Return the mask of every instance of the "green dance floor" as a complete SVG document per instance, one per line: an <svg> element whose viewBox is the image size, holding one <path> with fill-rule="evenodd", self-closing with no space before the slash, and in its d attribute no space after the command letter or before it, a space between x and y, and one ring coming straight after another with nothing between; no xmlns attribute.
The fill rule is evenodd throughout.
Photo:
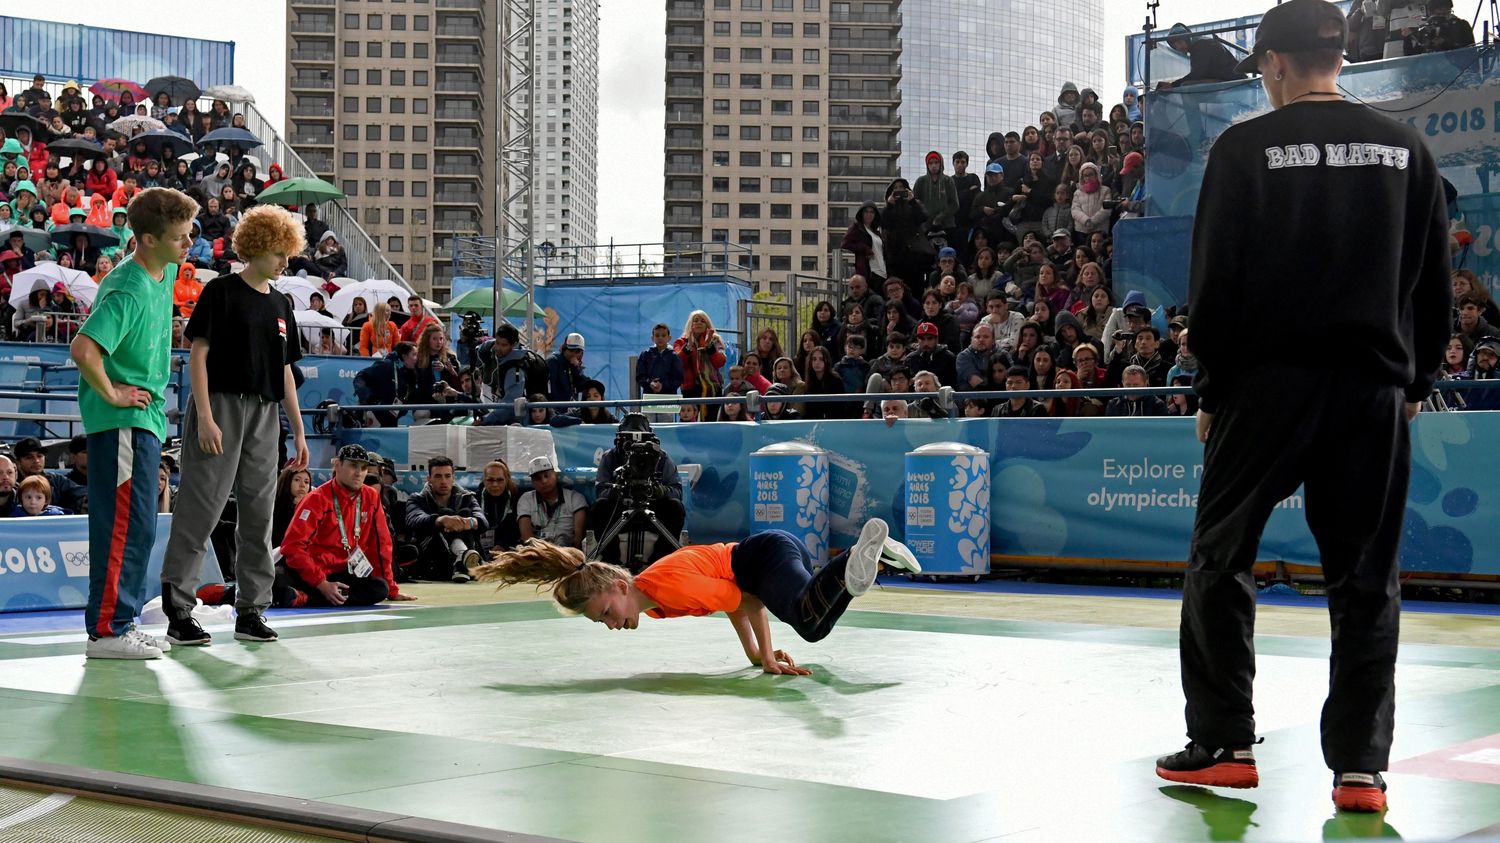
<svg viewBox="0 0 1500 843"><path fill-rule="evenodd" d="M1228 792L1169 785L1154 776L1152 758L1183 745L1175 630L1133 621L1129 601L1047 597L1070 622L1006 617L1007 595L906 595L893 591L859 602L829 639L811 646L777 624L776 643L815 671L812 677L769 677L743 663L731 626L722 617L643 622L640 630L610 632L534 601L442 607L398 603L373 612L307 616L279 624L281 643L244 646L222 631L211 648L180 648L156 663L86 662L80 635L36 633L0 637L0 756L266 793L559 839L583 841L817 841L1310 840L1367 837L1450 840L1500 831L1500 619L1449 615L1440 620L1444 635L1481 645L1407 643L1398 670L1397 734L1386 816L1334 815L1317 739L1317 720L1327 681L1327 640L1319 635L1264 635L1257 640L1260 789ZM1275 609L1263 609L1263 623L1274 628Z"/></svg>

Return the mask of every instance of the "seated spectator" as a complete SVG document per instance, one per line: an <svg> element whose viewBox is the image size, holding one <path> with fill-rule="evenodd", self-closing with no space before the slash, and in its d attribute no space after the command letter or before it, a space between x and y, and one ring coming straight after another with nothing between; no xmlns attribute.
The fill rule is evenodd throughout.
<svg viewBox="0 0 1500 843"><path fill-rule="evenodd" d="M923 324L931 324L938 330L939 344L955 355L963 349L958 324L952 315L944 310L944 302L940 293L935 290L929 290L923 296ZM918 333L919 340L922 335L920 327Z"/></svg>
<svg viewBox="0 0 1500 843"><path fill-rule="evenodd" d="M415 558L409 566L403 566L410 577L418 579L449 579L456 583L466 583L472 580L469 570L483 561L479 551L481 534L490 528L476 495L457 484L452 459L440 456L429 459L427 481L422 490L406 500L405 520L408 532L416 547Z"/></svg>
<svg viewBox="0 0 1500 843"><path fill-rule="evenodd" d="M909 337L913 334L917 323L908 315L903 305L899 303L888 303L884 309L884 321L881 332L884 336L888 337L893 334L899 334Z"/></svg>
<svg viewBox="0 0 1500 843"><path fill-rule="evenodd" d="M607 408L599 407L590 407L577 410L579 417L584 424L615 424L619 421ZM581 398L585 401L603 401L605 397L605 384L595 379L589 379L584 382Z"/></svg>
<svg viewBox="0 0 1500 843"><path fill-rule="evenodd" d="M884 300L887 305L894 303L899 304L909 320L915 323L920 317L922 310L921 302L913 295L903 278L896 277L887 279L884 283Z"/></svg>
<svg viewBox="0 0 1500 843"><path fill-rule="evenodd" d="M1001 272L995 250L985 247L977 251L974 264L969 272L969 282L972 286L973 296L977 303L986 302L991 292L1004 289L1005 275Z"/></svg>
<svg viewBox="0 0 1500 843"><path fill-rule="evenodd" d="M359 350L361 355L367 357L383 357L393 351L397 342L398 329L390 320L390 306L385 302L376 302L372 316L359 327Z"/></svg>
<svg viewBox="0 0 1500 843"><path fill-rule="evenodd" d="M393 544L378 488L364 485L370 456L361 445L344 445L332 462L333 478L309 492L298 505L280 548L282 556L273 593L277 595L277 606L287 602L317 606L372 605L388 600L412 600L416 598L399 593L392 564Z"/></svg>
<svg viewBox="0 0 1500 843"><path fill-rule="evenodd" d="M417 374L417 348L410 343L398 342L390 354L359 372L355 378L353 388L359 404L383 406L415 403ZM371 414L371 421L381 427L396 427L400 411L384 410Z"/></svg>
<svg viewBox="0 0 1500 843"><path fill-rule="evenodd" d="M521 542L517 515L520 493L507 463L501 460L494 460L484 466L481 487L477 493L478 502L485 518L486 528L480 532L478 549L482 558L488 560L496 552L512 549Z"/></svg>
<svg viewBox="0 0 1500 843"><path fill-rule="evenodd" d="M1484 337L1500 336L1500 330L1485 320L1482 315L1486 303L1475 294L1471 293L1461 297L1456 301L1457 313L1456 327L1457 332L1476 344Z"/></svg>
<svg viewBox="0 0 1500 843"><path fill-rule="evenodd" d="M953 276L955 285L968 281L968 276L963 267L958 264L956 249L950 247L944 247L938 251L937 268L927 275L926 282L926 289L933 289L937 287L944 276Z"/></svg>
<svg viewBox="0 0 1500 843"><path fill-rule="evenodd" d="M69 479L65 471L45 468L46 450L36 437L25 437L14 444L12 452L19 478L23 480L35 476L43 477L48 481L49 503L54 502L70 514L83 514L87 512L88 496L87 486L78 484Z"/></svg>
<svg viewBox="0 0 1500 843"><path fill-rule="evenodd" d="M820 346L815 348L808 354L803 395L840 395L845 394L843 379L835 372L829 351ZM805 419L833 419L842 417L841 405L837 402L808 402L803 405L802 414Z"/></svg>
<svg viewBox="0 0 1500 843"><path fill-rule="evenodd" d="M1480 315L1482 320L1491 324L1500 324L1500 308L1479 280L1477 275L1470 269L1455 269L1452 274L1453 299L1457 302L1467 295L1474 295L1483 305Z"/></svg>
<svg viewBox="0 0 1500 843"><path fill-rule="evenodd" d="M829 349L839 347L837 341L842 328L842 324L835 314L833 304L827 300L818 302L815 306L810 330L816 334L819 345Z"/></svg>
<svg viewBox="0 0 1500 843"><path fill-rule="evenodd" d="M1018 396L999 402L990 415L1000 418L1033 417L1045 417L1047 412L1040 402L1030 398ZM1005 377L1005 390L1014 392L1032 389L1030 371L1022 366L1012 366L1007 369Z"/></svg>
<svg viewBox="0 0 1500 843"><path fill-rule="evenodd" d="M969 340L972 330L979 317L978 305L974 299L974 291L970 282L965 281L957 285L955 298L948 300L944 307L955 319L959 328L961 341L965 343ZM942 284L945 285L951 282L951 276L945 276Z"/></svg>
<svg viewBox="0 0 1500 843"><path fill-rule="evenodd" d="M948 411L942 407L936 395L940 387L938 377L932 372L924 370L917 372L913 379L914 402L909 403L908 418L949 419Z"/></svg>
<svg viewBox="0 0 1500 843"><path fill-rule="evenodd" d="M995 348L1006 353L1013 351L1016 346L1020 329L1026 320L1024 315L1011 309L1007 294L1001 291L996 291L991 293L986 302L986 315L979 321L989 326L993 330Z"/></svg>
<svg viewBox="0 0 1500 843"><path fill-rule="evenodd" d="M673 348L682 361L683 381L681 393L684 398L711 398L721 395L723 379L721 370L727 361L723 342L717 333L707 313L696 309L690 314L682 335L674 341ZM718 413L709 405L698 405L694 418L715 419Z"/></svg>
<svg viewBox="0 0 1500 843"><path fill-rule="evenodd" d="M989 409L988 402L975 398L968 398L963 400L960 409L960 416L966 418L988 417L989 413Z"/></svg>
<svg viewBox="0 0 1500 843"><path fill-rule="evenodd" d="M888 399L881 402L880 411L881 417L888 427L892 427L898 421L910 417L910 408L907 402L894 399Z"/></svg>
<svg viewBox="0 0 1500 843"><path fill-rule="evenodd" d="M691 423L700 421L700 417L698 411L699 405L689 405L679 405L678 421L681 423Z"/></svg>
<svg viewBox="0 0 1500 843"><path fill-rule="evenodd" d="M282 542L296 508L312 489L312 476L307 469L286 468L281 471L277 481L273 511L272 546L279 546Z"/></svg>
<svg viewBox="0 0 1500 843"><path fill-rule="evenodd" d="M319 241L315 250L313 259L321 271L324 278L334 278L344 276L348 270L348 263L346 255L336 233L330 230L325 232ZM419 314L413 313L415 319Z"/></svg>
<svg viewBox="0 0 1500 843"><path fill-rule="evenodd" d="M157 514L168 514L174 511L178 488L171 485L172 467L164 460L159 466L158 479L158 487Z"/></svg>
<svg viewBox="0 0 1500 843"><path fill-rule="evenodd" d="M956 357L948 348L939 342L939 328L931 322L924 322L917 327L918 349L908 357L911 357L908 367L920 371L926 370L933 373L942 385L954 385L956 378Z"/></svg>
<svg viewBox="0 0 1500 843"><path fill-rule="evenodd" d="M956 359L955 388L964 391L980 390L985 387L991 362L999 353L995 347L993 330L988 324L980 323L975 326L971 338L970 344Z"/></svg>
<svg viewBox="0 0 1500 843"><path fill-rule="evenodd" d="M1178 336L1178 348L1174 364L1167 374L1166 382L1175 384L1179 377L1186 377L1186 384L1190 386L1198 371L1198 361L1191 351L1188 341L1189 331L1183 330Z"/></svg>
<svg viewBox="0 0 1500 843"><path fill-rule="evenodd" d="M768 421L801 419L801 415L792 404L777 399L782 399L793 394L792 388L780 382L772 384L765 394L762 404L762 419Z"/></svg>
<svg viewBox="0 0 1500 843"><path fill-rule="evenodd" d="M1486 337L1478 342L1472 355L1469 370L1463 378L1469 380L1494 380L1500 377L1500 340L1493 337ZM1468 410L1500 410L1500 388L1466 390L1462 396Z"/></svg>
<svg viewBox="0 0 1500 843"><path fill-rule="evenodd" d="M847 338L844 345L845 356L834 366L834 372L842 382L843 392L847 394L858 394L865 388L870 372L870 364L865 360L866 342L863 336L855 335ZM859 402L851 402L838 408L845 418L859 418L861 410Z"/></svg>
<svg viewBox="0 0 1500 843"><path fill-rule="evenodd" d="M652 346L639 355L636 362L636 382L642 398L657 396L675 396L682 385L683 379L682 359L670 348L671 334L668 325L659 323L652 328ZM647 414L649 421L664 422L668 420L666 413Z"/></svg>
<svg viewBox="0 0 1500 843"><path fill-rule="evenodd" d="M10 517L19 505L19 501L16 488L17 482L17 471L15 463L8 456L0 455L0 518Z"/></svg>
<svg viewBox="0 0 1500 843"><path fill-rule="evenodd" d="M864 338L866 348L879 348L881 335L880 326L871 318L867 318L866 311L862 304L852 303L847 308L846 317L833 345L829 347L830 351L840 350L844 348L848 339L855 336Z"/></svg>
<svg viewBox="0 0 1500 843"><path fill-rule="evenodd" d="M588 507L586 500L578 492L562 487L551 459L545 456L532 458L528 466L533 489L522 495L517 510L519 531L523 541L536 537L559 546L582 548L586 530Z"/></svg>
<svg viewBox="0 0 1500 843"><path fill-rule="evenodd" d="M1104 334L1106 351L1105 358L1106 362L1111 362L1117 353L1129 352L1133 339L1138 332L1149 324L1151 317L1151 310L1144 304L1144 295L1138 291L1130 291L1126 296L1124 305L1118 309L1107 324Z"/></svg>
<svg viewBox="0 0 1500 843"><path fill-rule="evenodd" d="M584 367L583 360L585 349L585 339L580 333L569 333L565 338L561 348L547 358L549 390L549 400L556 402L571 402L579 399L588 380Z"/></svg>
<svg viewBox="0 0 1500 843"><path fill-rule="evenodd" d="M756 352L750 352L742 356L740 364L743 370L742 376L745 383L751 388L763 394L769 387L771 382L761 373L768 368Z"/></svg>
<svg viewBox="0 0 1500 843"><path fill-rule="evenodd" d="M858 305L868 321L874 321L876 315L883 312L884 302L881 296L871 290L867 281L867 274L857 273L850 277L847 283L849 294L841 300L837 319L847 323L851 307Z"/></svg>
<svg viewBox="0 0 1500 843"><path fill-rule="evenodd" d="M1167 408L1161 398L1153 395L1129 394L1111 399L1107 405L1106 416L1163 416L1167 414ZM1141 388L1148 387L1148 376L1145 369L1137 365L1132 365L1125 368L1123 375L1123 387L1128 388Z"/></svg>
<svg viewBox="0 0 1500 843"><path fill-rule="evenodd" d="M1044 390L1053 388L1053 380L1056 373L1056 366L1052 346L1044 345L1035 350L1030 358L1028 371L1033 389Z"/></svg>
<svg viewBox="0 0 1500 843"><path fill-rule="evenodd" d="M22 478L18 488L19 501L11 517L31 517L61 515L68 514L62 508L51 505L51 486L46 477L38 475Z"/></svg>
<svg viewBox="0 0 1500 843"><path fill-rule="evenodd" d="M83 434L79 434L72 437L69 443L69 470L64 476L72 482L86 489L88 484L87 437Z"/></svg>
<svg viewBox="0 0 1500 843"><path fill-rule="evenodd" d="M445 331L438 323L432 322L423 330L417 345L415 366L414 403L464 403L469 399L460 392L461 381L457 359L448 349ZM433 414L433 418L451 419L452 413L441 412Z"/></svg>
<svg viewBox="0 0 1500 843"><path fill-rule="evenodd" d="M1198 405L1197 396L1190 392L1183 394L1175 394L1166 397L1167 415L1177 417L1193 417L1197 414ZM1192 377L1183 373L1168 381L1171 386L1190 386Z"/></svg>
<svg viewBox="0 0 1500 843"><path fill-rule="evenodd" d="M1104 415L1105 407L1103 402L1093 396L1082 395L1078 397L1054 398L1042 402L1050 417L1092 417ZM1052 387L1061 390L1074 390L1081 389L1082 385L1076 372L1069 369L1058 369Z"/></svg>
<svg viewBox="0 0 1500 843"><path fill-rule="evenodd" d="M1474 347L1462 334L1455 334L1450 337L1448 345L1445 350L1442 373L1445 378L1452 378L1460 376L1468 371L1468 363Z"/></svg>
<svg viewBox="0 0 1500 843"><path fill-rule="evenodd" d="M1098 366L1100 353L1097 347L1091 344L1083 344L1073 350L1072 362L1081 388L1094 388L1106 386L1107 378L1106 370Z"/></svg>
<svg viewBox="0 0 1500 843"><path fill-rule="evenodd" d="M1160 342L1160 334L1156 328L1148 325L1135 334L1134 339L1135 352L1127 357L1123 354L1117 354L1110 364L1107 383L1117 386L1123 384L1123 371L1130 366L1140 367L1146 374L1149 386L1165 386L1170 365L1159 352Z"/></svg>

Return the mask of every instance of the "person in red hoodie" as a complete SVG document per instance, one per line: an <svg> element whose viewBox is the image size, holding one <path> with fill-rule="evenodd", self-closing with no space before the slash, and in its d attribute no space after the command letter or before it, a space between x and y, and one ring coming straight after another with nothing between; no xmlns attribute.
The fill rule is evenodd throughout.
<svg viewBox="0 0 1500 843"><path fill-rule="evenodd" d="M101 157L93 160L84 181L85 191L90 195L101 194L107 199L113 196L118 187L118 177L107 161Z"/></svg>
<svg viewBox="0 0 1500 843"><path fill-rule="evenodd" d="M280 596L288 585L306 599L294 602L317 606L372 605L388 599L394 601L416 600L414 596L400 593L394 576L392 540L380 497L380 486L365 486L365 477L372 458L363 446L352 444L343 446L333 461L333 478L307 494L297 506L280 548L282 556L275 591Z"/></svg>

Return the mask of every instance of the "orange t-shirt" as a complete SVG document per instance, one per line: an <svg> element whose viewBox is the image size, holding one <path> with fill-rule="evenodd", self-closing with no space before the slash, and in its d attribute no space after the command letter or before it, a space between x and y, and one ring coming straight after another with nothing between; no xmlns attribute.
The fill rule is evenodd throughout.
<svg viewBox="0 0 1500 843"><path fill-rule="evenodd" d="M635 578L635 586L657 604L657 608L647 610L646 614L655 618L708 615L718 611L731 612L739 607L742 597L731 567L731 554L737 543L723 543L708 545L690 545L671 553L651 565Z"/></svg>

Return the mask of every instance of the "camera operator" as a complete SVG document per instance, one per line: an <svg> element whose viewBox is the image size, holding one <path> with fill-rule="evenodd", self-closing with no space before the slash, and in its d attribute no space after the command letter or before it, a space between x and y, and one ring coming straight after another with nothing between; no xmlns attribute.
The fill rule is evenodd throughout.
<svg viewBox="0 0 1500 843"><path fill-rule="evenodd" d="M433 457L428 464L428 481L422 491L408 499L406 506L406 522L418 552L415 576L422 579L438 579L446 577L457 583L466 583L472 579L469 569L481 562L479 535L489 529L485 515L475 495L467 489L457 486L453 462L448 457Z"/></svg>
<svg viewBox="0 0 1500 843"><path fill-rule="evenodd" d="M477 312L470 311L463 314L455 343L459 364L466 369L478 366L478 349L484 340L482 323ZM481 382L476 378L471 384L467 394L468 398L478 403L481 399Z"/></svg>
<svg viewBox="0 0 1500 843"><path fill-rule="evenodd" d="M632 517L625 509L626 502L634 509L650 509L674 541L685 524L685 510L681 502L682 488L675 463L661 448L645 416L639 413L629 413L618 427L614 446L601 457L596 482L596 502L590 513L590 528L600 540L619 517ZM658 540L643 565L654 561L674 549L668 542ZM620 564L618 541L599 549L602 558L614 564ZM637 519L635 523L627 524L625 529L652 529Z"/></svg>
<svg viewBox="0 0 1500 843"><path fill-rule="evenodd" d="M1471 25L1453 14L1453 0L1434 0L1424 3L1413 0L1355 0L1348 17L1349 36L1346 50L1352 62L1378 60L1386 57L1386 43L1401 42L1401 56L1450 50L1474 44L1475 40ZM1422 26L1396 28L1392 25L1410 21L1415 12L1424 13Z"/></svg>
<svg viewBox="0 0 1500 843"><path fill-rule="evenodd" d="M1473 45L1475 41L1472 28L1468 23L1453 14L1453 0L1431 0L1426 5L1426 23L1415 30L1403 30L1407 55L1445 51Z"/></svg>
<svg viewBox="0 0 1500 843"><path fill-rule="evenodd" d="M511 324L501 324L495 330L495 336L479 346L476 353L481 379L493 394L494 401L506 405L489 412L477 423L483 425L507 425L517 422L513 402L539 390L528 389L528 384L535 376L528 376L528 371L536 366L532 359L541 359L521 343L518 330ZM541 365L541 384L545 384L546 369L543 361Z"/></svg>

